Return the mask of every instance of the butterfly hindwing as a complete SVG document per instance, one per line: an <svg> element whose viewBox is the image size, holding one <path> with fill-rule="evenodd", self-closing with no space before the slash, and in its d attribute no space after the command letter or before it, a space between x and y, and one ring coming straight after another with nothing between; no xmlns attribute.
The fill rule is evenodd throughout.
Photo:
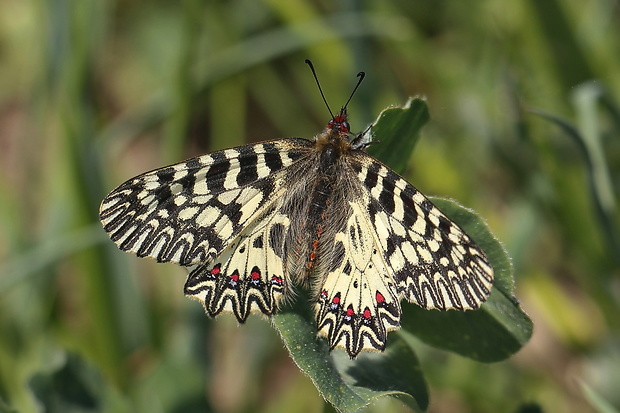
<svg viewBox="0 0 620 413"><path fill-rule="evenodd" d="M172 262L184 265L201 264L221 253L238 235L242 229L265 211L273 201L273 194L285 183L281 172L306 154L310 141L302 139L284 139L276 141L269 141L215 152L143 174L124 183L113 191L103 200L100 210L100 219L111 238L122 250L133 252L142 257L152 257L161 262Z"/></svg>
<svg viewBox="0 0 620 413"><path fill-rule="evenodd" d="M233 243L228 246L226 250L210 262L193 267L185 285L185 294L202 302L206 312L214 317L222 312L233 313L240 322L244 322L250 313L273 314L289 285L288 280L284 273L283 256L283 239L290 223L287 216L279 214L278 208L273 207L267 213L257 218L253 224L245 228Z"/></svg>
<svg viewBox="0 0 620 413"><path fill-rule="evenodd" d="M334 237L335 250L341 255L340 265L328 273L318 295L317 312L317 323L319 334L327 337L331 348L340 347L346 349L350 357L355 357L362 350L377 350L382 351L385 347L388 332L399 328L401 312L400 301L394 281L390 274L383 256L380 251L380 246L359 200L350 201L347 209L350 213L345 229Z"/></svg>

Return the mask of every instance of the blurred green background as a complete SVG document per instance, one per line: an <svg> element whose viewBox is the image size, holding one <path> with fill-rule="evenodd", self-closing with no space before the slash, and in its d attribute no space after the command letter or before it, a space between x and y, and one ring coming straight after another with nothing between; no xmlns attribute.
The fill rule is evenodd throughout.
<svg viewBox="0 0 620 413"><path fill-rule="evenodd" d="M620 4L617 0L321 1L235 0L223 1L53 0L0 0L0 411L60 411L153 412L329 412L311 382L293 365L269 321L253 316L241 329L231 315L209 320L198 303L183 297L184 269L122 254L107 238L97 220L99 202L114 186L139 173L212 150L260 140L291 136L311 137L322 129L329 118L304 59L313 60L330 104L336 110L346 100L360 70L367 78L349 107L353 130L363 130L385 106L404 104L409 96L425 95L432 117L411 159L406 177L425 194L453 197L485 217L514 260L518 298L535 323L533 340L509 361L484 365L419 344L417 350L431 390L431 412L611 412L620 408L620 258L618 194L620 178ZM398 401L385 399L367 411L407 411Z"/></svg>

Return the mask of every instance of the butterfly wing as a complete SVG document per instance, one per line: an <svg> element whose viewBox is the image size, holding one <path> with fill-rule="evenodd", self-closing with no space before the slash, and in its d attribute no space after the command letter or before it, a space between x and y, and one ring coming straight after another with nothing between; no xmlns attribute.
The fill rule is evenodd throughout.
<svg viewBox="0 0 620 413"><path fill-rule="evenodd" d="M286 139L259 143L215 152L143 174L125 182L105 197L100 208L100 219L106 231L121 250L132 252L141 257L152 257L161 262L172 262L187 266L206 262L222 253L239 235L244 228L263 215L277 199L273 194L278 193L284 184L283 170L304 156L312 142L303 139Z"/></svg>
<svg viewBox="0 0 620 413"><path fill-rule="evenodd" d="M400 301L403 297L427 309L476 309L488 297L493 279L493 269L484 254L463 231L404 179L369 155L358 153L348 159L349 169L343 172L354 195L349 196L346 205L348 220L343 231L335 235L332 257L341 256L336 265L327 275L319 292L316 309L319 334L327 337L331 348L340 347L345 349L352 358L364 350L382 351L385 347L388 332L399 328L401 312Z"/></svg>
<svg viewBox="0 0 620 413"><path fill-rule="evenodd" d="M284 238L289 225L289 219L280 209L285 198L287 175L286 168L307 156L310 142L303 139L286 139L255 144L219 151L141 175L126 182L110 193L102 202L100 215L104 228L121 250L130 251L142 257L152 257L161 262L174 262L191 268L185 287L185 294L202 302L206 312L212 316L225 312L233 313L241 323L252 313L272 314L277 307L279 301L292 288L285 278L283 259Z"/></svg>
<svg viewBox="0 0 620 413"><path fill-rule="evenodd" d="M344 230L334 235L333 256L341 257L329 271L318 295L318 301L316 305L317 325L319 334L327 337L331 349L338 347L344 348L353 359L361 350L384 350L388 332L398 328L401 314L400 299L397 293L397 289L386 262L380 250L380 246L364 208L364 203L359 199L353 199L343 208L347 211L348 217Z"/></svg>
<svg viewBox="0 0 620 413"><path fill-rule="evenodd" d="M291 287L285 276L283 262L284 238L290 223L289 218L279 212L280 208L275 204L252 224L244 228L235 241L213 260L193 267L185 284L185 294L200 301L208 314L214 317L222 312L233 313L240 322L244 322L250 313L262 313L270 316L277 307L279 302ZM282 194L275 194L277 199L281 199Z"/></svg>
<svg viewBox="0 0 620 413"><path fill-rule="evenodd" d="M488 297L493 281L493 269L488 259L482 251L461 228L449 219L423 195L396 173L367 154L361 154L351 164L367 192L370 200L366 212L377 235L381 251L399 292L410 301L426 309L451 309L468 310L477 309Z"/></svg>
<svg viewBox="0 0 620 413"><path fill-rule="evenodd" d="M192 268L184 289L186 294L201 301L210 316L231 311L242 323L253 311L271 315L291 287L285 268L297 269L304 256L294 248L304 237L301 213L311 200L305 199L306 188L312 184L316 171L306 168L316 153L312 142L302 139L287 139L260 143L216 152L143 174L126 182L110 193L102 202L99 215L105 229L120 249L166 262L174 262ZM333 225L327 225L321 248L326 253L319 268L322 275L317 290L317 319L319 334L327 336L331 348L343 346L353 358L363 350L384 350L388 331L399 328L402 296L425 308L452 309L475 309L487 298L493 279L493 271L486 257L467 235L402 178L367 154L359 152L347 155L338 190L339 196L332 198ZM297 196L286 192L289 179L299 179Z"/></svg>

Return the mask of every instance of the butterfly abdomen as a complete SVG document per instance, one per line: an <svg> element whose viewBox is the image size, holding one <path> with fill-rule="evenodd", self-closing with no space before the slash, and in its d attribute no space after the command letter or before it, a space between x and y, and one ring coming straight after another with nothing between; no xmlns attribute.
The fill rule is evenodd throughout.
<svg viewBox="0 0 620 413"><path fill-rule="evenodd" d="M310 252L307 257L306 267L308 271L312 270L319 253L319 248L324 229L324 223L326 215L326 211L329 204L329 199L333 191L334 177L324 176L319 179L312 191L311 201L309 206L308 215L308 225L309 233L313 234L310 247Z"/></svg>

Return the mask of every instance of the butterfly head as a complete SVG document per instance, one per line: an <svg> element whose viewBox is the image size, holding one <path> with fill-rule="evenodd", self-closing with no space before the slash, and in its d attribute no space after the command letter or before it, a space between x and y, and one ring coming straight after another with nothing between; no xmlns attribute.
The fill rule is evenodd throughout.
<svg viewBox="0 0 620 413"><path fill-rule="evenodd" d="M348 135L350 132L350 125L347 118L347 114L346 107L343 107L336 116L331 119L327 125L327 129L335 132L339 134L343 134Z"/></svg>

